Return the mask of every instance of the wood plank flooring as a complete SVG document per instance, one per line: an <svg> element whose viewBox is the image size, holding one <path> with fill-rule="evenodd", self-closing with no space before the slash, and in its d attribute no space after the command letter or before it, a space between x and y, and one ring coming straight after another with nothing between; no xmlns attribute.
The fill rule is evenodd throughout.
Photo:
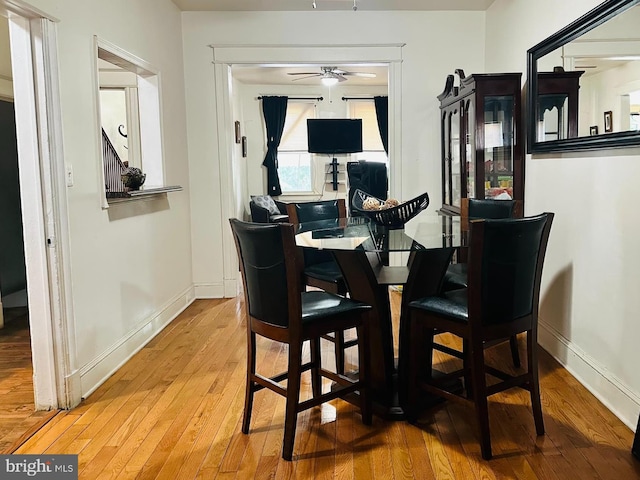
<svg viewBox="0 0 640 480"><path fill-rule="evenodd" d="M58 412L35 411L33 383L33 373L28 318L26 308L12 308L5 310L5 323L4 328L0 329L0 453L10 453L35 431Z"/></svg>
<svg viewBox="0 0 640 480"><path fill-rule="evenodd" d="M514 390L493 396L490 402L491 429L495 459L482 461L471 409L447 402L424 413L416 427L405 422L391 422L375 417L372 427L363 425L355 407L340 400L309 410L299 415L293 462L280 459L283 433L284 399L264 389L256 394L250 435L240 433L245 374L245 335L240 299L198 300L76 409L60 413L17 449L15 453L78 453L80 479L353 479L357 480L382 479L640 479L640 463L629 454L634 434L547 354L541 353L541 384L546 436L536 437L527 392ZM277 372L286 366L286 348L267 341L258 341L258 366L263 373ZM510 361L508 346L499 344L486 352L493 361ZM303 395L310 395L309 378L303 375ZM327 359L333 358L331 344L322 345ZM399 294L392 292L393 307L397 314ZM443 357L440 368L453 368Z"/></svg>

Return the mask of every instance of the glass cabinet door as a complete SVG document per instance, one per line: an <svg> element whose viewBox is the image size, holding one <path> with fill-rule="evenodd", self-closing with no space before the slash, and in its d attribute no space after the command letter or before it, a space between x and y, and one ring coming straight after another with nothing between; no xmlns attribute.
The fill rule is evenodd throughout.
<svg viewBox="0 0 640 480"><path fill-rule="evenodd" d="M485 96L484 101L484 198L513 198L514 168L514 113L515 101L514 96Z"/></svg>
<svg viewBox="0 0 640 480"><path fill-rule="evenodd" d="M442 166L443 172L443 183L442 187L443 191L442 195L443 199L443 204L448 205L450 204L451 181L451 150L450 133L451 117L450 112L444 111L442 115L443 155L443 162Z"/></svg>
<svg viewBox="0 0 640 480"><path fill-rule="evenodd" d="M542 142L547 141L560 140L569 138L568 99L568 95L564 94L557 94L553 95L539 95L539 115L537 129L537 141Z"/></svg>
<svg viewBox="0 0 640 480"><path fill-rule="evenodd" d="M451 156L451 201L450 205L460 207L461 203L462 193L461 167L460 122L458 115L458 109L456 108L450 112L450 142L451 148L450 152Z"/></svg>
<svg viewBox="0 0 640 480"><path fill-rule="evenodd" d="M474 126L475 112L475 103L470 99L465 101L463 113L463 132L465 139L464 157L464 162L466 181L464 196L468 198L475 198L476 186L476 179L475 130Z"/></svg>

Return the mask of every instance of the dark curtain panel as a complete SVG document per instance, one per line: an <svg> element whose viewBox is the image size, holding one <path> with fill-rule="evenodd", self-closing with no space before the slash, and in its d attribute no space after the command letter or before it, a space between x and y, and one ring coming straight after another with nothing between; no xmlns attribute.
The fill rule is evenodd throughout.
<svg viewBox="0 0 640 480"><path fill-rule="evenodd" d="M384 149L388 156L388 96L375 96L374 101L376 110L376 114L378 126L379 131L384 148Z"/></svg>
<svg viewBox="0 0 640 480"><path fill-rule="evenodd" d="M268 194L272 196L278 196L282 193L279 179L278 170L277 150L280 143L285 122L288 98L285 96L263 96L262 101L263 114L265 119L267 138L267 152L263 164L267 169L268 185Z"/></svg>

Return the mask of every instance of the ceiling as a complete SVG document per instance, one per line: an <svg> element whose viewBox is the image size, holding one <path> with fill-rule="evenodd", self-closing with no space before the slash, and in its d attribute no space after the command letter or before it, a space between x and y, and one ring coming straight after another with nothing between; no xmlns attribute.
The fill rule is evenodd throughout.
<svg viewBox="0 0 640 480"><path fill-rule="evenodd" d="M302 11L313 10L312 0L172 0L181 10L186 11ZM466 10L485 11L495 0L356 0L358 11L385 11L402 10L425 11L450 10ZM353 6L353 0L315 0L318 11L335 11L346 10L351 11Z"/></svg>

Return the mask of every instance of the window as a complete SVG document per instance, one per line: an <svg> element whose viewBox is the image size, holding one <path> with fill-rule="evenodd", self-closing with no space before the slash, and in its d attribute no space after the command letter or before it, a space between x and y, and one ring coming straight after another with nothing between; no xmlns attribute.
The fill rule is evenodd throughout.
<svg viewBox="0 0 640 480"><path fill-rule="evenodd" d="M308 192L313 191L313 186L311 155L307 150L307 119L315 117L315 104L308 102L299 102L288 100L286 118L281 141L278 150L278 173L283 194L291 193Z"/></svg>
<svg viewBox="0 0 640 480"><path fill-rule="evenodd" d="M361 160L387 162L387 156L383 146L378 127L375 106L373 100L349 100L349 112L350 118L361 118L363 127L363 151L359 153L351 154L351 160Z"/></svg>
<svg viewBox="0 0 640 480"><path fill-rule="evenodd" d="M137 87L137 76L103 60L100 60L100 103L101 125L123 163L127 166L142 168L142 164L139 140L140 136Z"/></svg>
<svg viewBox="0 0 640 480"><path fill-rule="evenodd" d="M126 167L136 167L141 169L146 176L145 186L162 187L164 183L164 176L159 93L159 80L157 71L146 62L105 41L95 38L97 57L97 90L98 110L102 142L105 198L128 196L120 175Z"/></svg>

